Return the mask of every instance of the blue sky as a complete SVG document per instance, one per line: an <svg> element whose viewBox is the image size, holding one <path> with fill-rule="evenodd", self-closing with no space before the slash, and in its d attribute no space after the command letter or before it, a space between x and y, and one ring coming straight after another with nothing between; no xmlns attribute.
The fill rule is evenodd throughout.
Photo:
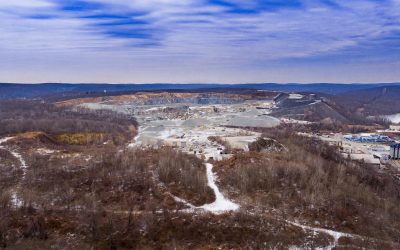
<svg viewBox="0 0 400 250"><path fill-rule="evenodd" d="M0 0L0 82L95 82L128 83L173 82L191 83L304 82L400 82L400 0L161 0Z"/></svg>

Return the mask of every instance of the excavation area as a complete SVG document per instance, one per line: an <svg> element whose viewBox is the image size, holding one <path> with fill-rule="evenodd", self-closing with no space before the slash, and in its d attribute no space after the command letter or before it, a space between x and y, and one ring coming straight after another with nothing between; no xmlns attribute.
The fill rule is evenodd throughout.
<svg viewBox="0 0 400 250"><path fill-rule="evenodd" d="M139 128L138 133L134 140L129 146L149 147L153 148L170 147L176 148L183 152L196 155L205 160L218 160L229 158L232 150L248 150L248 144L255 141L261 134L249 130L246 128L270 128L278 126L282 121L269 115L274 106L274 102L270 99L260 100L241 100L215 99L210 97L201 99L202 105L198 100L194 101L190 99L185 102L171 103L166 103L155 105L154 102L147 101L148 105L143 105L143 101L125 101L116 103L107 101L99 103L83 103L78 106L95 110L107 109L131 115L135 117L139 124Z"/></svg>

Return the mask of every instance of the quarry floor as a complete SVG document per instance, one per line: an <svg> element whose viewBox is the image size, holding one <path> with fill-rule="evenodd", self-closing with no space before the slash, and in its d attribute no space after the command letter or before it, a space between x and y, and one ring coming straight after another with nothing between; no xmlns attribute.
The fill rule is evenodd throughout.
<svg viewBox="0 0 400 250"><path fill-rule="evenodd" d="M169 146L177 148L184 152L194 154L206 160L210 159L219 160L229 157L226 153L225 155L223 146L210 140L209 137L217 137L229 143L233 149L247 150L248 143L255 141L261 135L258 133L250 132L244 128L249 127L272 127L277 126L282 122L278 119L268 115L272 107L271 103L265 103L265 101L252 102L237 104L183 104L153 105L135 106L127 104L88 103L82 105L88 108L95 109L108 109L132 115L136 118L139 124L139 130L138 134L130 145L132 147L139 145L141 146L158 148L164 146Z"/></svg>

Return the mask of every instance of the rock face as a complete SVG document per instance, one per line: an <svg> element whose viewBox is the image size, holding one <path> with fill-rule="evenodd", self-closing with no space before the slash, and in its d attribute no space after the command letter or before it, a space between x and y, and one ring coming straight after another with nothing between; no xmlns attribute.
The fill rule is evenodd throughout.
<svg viewBox="0 0 400 250"><path fill-rule="evenodd" d="M156 93L152 92L146 93L142 93L131 95L112 96L93 98L82 98L65 101L57 103L58 106L72 106L84 103L105 103L109 104L122 103L133 105L158 105L178 103L203 104L234 104L257 98L262 98L262 97L249 94L221 93L182 93L164 92Z"/></svg>
<svg viewBox="0 0 400 250"><path fill-rule="evenodd" d="M242 102L246 100L246 98L238 95L215 94L211 93L201 94L195 94L187 93L183 94L173 93L164 93L157 95L141 95L134 99L127 101L126 103L138 105L157 105L177 103L203 104L231 104L238 103Z"/></svg>

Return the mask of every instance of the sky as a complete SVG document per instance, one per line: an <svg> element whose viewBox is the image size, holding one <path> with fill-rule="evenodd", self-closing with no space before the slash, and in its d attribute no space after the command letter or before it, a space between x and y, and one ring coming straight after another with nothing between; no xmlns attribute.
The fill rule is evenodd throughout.
<svg viewBox="0 0 400 250"><path fill-rule="evenodd" d="M94 83L229 83L294 82L298 83L327 82L345 83L400 82L400 0L0 0L0 82L36 83L45 82Z"/></svg>

